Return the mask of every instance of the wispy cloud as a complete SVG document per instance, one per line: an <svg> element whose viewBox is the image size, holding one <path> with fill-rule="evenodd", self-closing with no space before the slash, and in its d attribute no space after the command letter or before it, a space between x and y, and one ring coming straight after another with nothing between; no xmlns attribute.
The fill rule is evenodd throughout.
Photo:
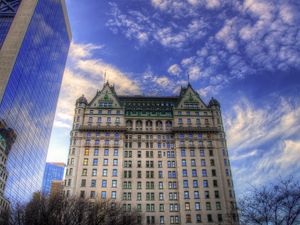
<svg viewBox="0 0 300 225"><path fill-rule="evenodd" d="M278 101L274 101L261 107L256 107L245 98L234 106L234 111L230 115L226 115L224 119L226 127L228 140L228 145L230 152L234 174L238 181L239 185L239 190L242 191L251 183L257 185L270 181L281 175L283 176L295 174L300 168L297 163L300 158L300 138L299 134L300 130L300 106L286 99L282 99ZM247 177L244 176L247 170Z"/></svg>
<svg viewBox="0 0 300 225"><path fill-rule="evenodd" d="M213 78L220 75L226 79L222 84L210 89L214 91L219 90L233 80L244 78L249 75L259 73L263 71L284 71L300 67L300 31L299 27L300 17L299 12L300 6L296 1L272 0L254 0L236 1L226 0L222 1L216 0L190 0L186 1L176 0L151 0L152 10L126 11L120 9L116 3L111 3L111 17L106 25L113 31L120 33L133 40L137 40L143 46L157 44L169 48L184 52L188 46L199 46L198 49L188 51L190 55L185 54L185 58L180 59L176 62L172 61L166 71L173 75L178 74L180 64L180 73L186 75L189 71L193 80L201 79L204 86L215 86Z"/></svg>

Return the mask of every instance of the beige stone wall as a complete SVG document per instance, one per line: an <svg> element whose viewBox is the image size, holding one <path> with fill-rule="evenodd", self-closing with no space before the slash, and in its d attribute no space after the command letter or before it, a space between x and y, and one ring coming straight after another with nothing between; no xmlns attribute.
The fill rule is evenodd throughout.
<svg viewBox="0 0 300 225"><path fill-rule="evenodd" d="M38 0L27 0L25 1L21 1L21 3L9 31L0 51L0 102L1 102L12 70L20 48L22 44L26 32L34 11L37 4Z"/></svg>
<svg viewBox="0 0 300 225"><path fill-rule="evenodd" d="M93 109L93 116L89 113L91 109L77 106L74 121L74 128L82 126L97 127L97 117L101 116L106 121L108 117L112 117L110 127L115 127L114 122L116 116L121 117L120 127L126 127L126 132L120 132L120 137L118 149L118 156L113 156L113 144L115 131L111 131L109 137L105 136L106 131L99 129L94 131L72 130L69 162L67 167L66 184L64 191L70 195L80 196L81 192L85 191L85 197L89 198L92 191L96 192L95 198L101 199L101 191L107 191L107 198L111 198L111 192L116 190L117 194L116 200L121 201L127 208L129 204L133 210L141 204L141 210L144 216L143 224L147 224L147 217L155 217L155 224L160 224L160 218L164 216L164 224L199 224L196 219L199 214L201 218L201 224L229 224L225 222L227 214L231 213L231 205L235 203L235 199L225 137L220 110L214 107L197 110L173 109L174 118L126 117L121 109L112 110L110 116L104 108L101 115L97 115L98 109ZM93 166L91 161L95 158L99 158L98 166ZM118 169L118 177L112 177L112 169ZM107 180L107 188L100 187L103 179ZM154 188L147 189L147 182L154 182ZM154 194L154 200L147 200L147 193ZM93 156L94 148L99 148L99 156ZM96 179L96 187L91 187L90 183L92 179ZM124 182L131 182L131 188L124 188ZM176 178L167 176L169 172L176 172ZM167 121L173 123L173 129L166 127ZM92 168L97 168L97 176L92 176ZM108 175L103 178L102 169L107 169ZM118 159L118 166L112 165L113 159ZM86 179L86 187L81 187L82 179ZM82 169L88 169L87 175L82 176ZM178 197L174 200L169 199L170 193ZM117 180L117 187L112 187L112 180ZM104 150L109 149L109 156L104 156ZM108 159L108 166L103 165L103 159ZM131 177L125 177L124 171L131 173ZM109 148L104 145L106 140L110 140ZM189 191L189 199L185 198L185 191ZM198 187L192 186L195 179L198 183ZM121 110L121 115L115 115L116 110ZM90 145L86 145L86 139L91 139ZM88 165L83 165L84 159L88 159ZM150 176L153 171L154 178L147 177L147 171ZM188 181L188 187L184 187L184 180ZM199 199L195 198L195 192L199 192ZM90 149L89 155L84 154L86 149ZM187 176L183 176L183 170L187 170ZM221 214L223 222L217 221ZM100 144L96 144L95 139L100 139ZM101 123L100 127L105 127L106 123ZM195 208L199 202L200 210ZM141 181L141 190L137 183ZM147 211L147 205L150 205L150 211ZM213 222L207 221L210 216ZM197 170L197 174L193 174L193 170ZM128 193L132 195L128 201ZM162 205L164 206L164 210L160 211ZM203 186L207 181L208 187ZM187 220L190 215L191 223ZM185 148L185 155L181 152ZM151 205L155 207L151 212ZM140 193L141 200L137 199ZM153 161L153 167L146 167L151 165ZM171 207L178 209L172 211ZM184 138L179 135L184 133ZM168 188L171 183L173 188ZM164 185L160 189L160 183ZM177 121L181 119L181 124ZM152 127L148 125L152 122ZM186 160L186 165L182 163ZM73 174L69 174L71 169ZM91 136L87 137L88 132ZM161 179L160 172L163 175Z"/></svg>

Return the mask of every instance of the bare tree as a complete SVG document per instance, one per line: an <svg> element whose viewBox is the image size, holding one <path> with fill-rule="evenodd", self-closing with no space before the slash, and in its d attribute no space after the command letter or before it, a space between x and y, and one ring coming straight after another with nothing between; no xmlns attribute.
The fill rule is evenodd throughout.
<svg viewBox="0 0 300 225"><path fill-rule="evenodd" d="M35 193L29 203L22 207L17 207L11 211L3 212L0 217L5 219L0 221L0 225L134 225L138 224L138 219L142 216L134 210L129 212L126 212L122 209L121 204L111 200L103 201L91 201L83 198L71 197L68 198L61 195L57 195L45 196L40 193Z"/></svg>
<svg viewBox="0 0 300 225"><path fill-rule="evenodd" d="M294 181L293 178L288 178L290 179L281 180L274 184L268 186L264 186L260 188L253 188L239 203L239 207L241 223L243 225L300 225L300 187L299 182Z"/></svg>

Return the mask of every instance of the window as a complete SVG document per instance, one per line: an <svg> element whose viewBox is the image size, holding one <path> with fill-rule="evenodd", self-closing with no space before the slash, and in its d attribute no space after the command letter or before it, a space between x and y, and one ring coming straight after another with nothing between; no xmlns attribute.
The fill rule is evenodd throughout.
<svg viewBox="0 0 300 225"><path fill-rule="evenodd" d="M106 149L104 151L104 156L108 156L109 155L109 151L110 150Z"/></svg>
<svg viewBox="0 0 300 225"><path fill-rule="evenodd" d="M206 166L206 164L205 159L201 159L201 166Z"/></svg>
<svg viewBox="0 0 300 225"><path fill-rule="evenodd" d="M184 199L189 199L189 191L184 191Z"/></svg>
<svg viewBox="0 0 300 225"><path fill-rule="evenodd" d="M190 204L191 203L187 202L185 204L185 210L190 210Z"/></svg>
<svg viewBox="0 0 300 225"><path fill-rule="evenodd" d="M97 180L93 179L91 181L91 187L96 187L96 181Z"/></svg>
<svg viewBox="0 0 300 225"><path fill-rule="evenodd" d="M107 187L107 180L102 180L102 187Z"/></svg>
<svg viewBox="0 0 300 225"><path fill-rule="evenodd" d="M82 176L87 176L87 169L83 169L82 172Z"/></svg>
<svg viewBox="0 0 300 225"><path fill-rule="evenodd" d="M164 204L160 204L159 207L159 211L162 212L164 211Z"/></svg>
<svg viewBox="0 0 300 225"><path fill-rule="evenodd" d="M108 164L108 159L103 159L103 166L107 166Z"/></svg>
<svg viewBox="0 0 300 225"><path fill-rule="evenodd" d="M111 194L111 199L116 199L116 191L112 191Z"/></svg>
<svg viewBox="0 0 300 225"><path fill-rule="evenodd" d="M81 187L85 187L86 185L86 179L82 179L81 182Z"/></svg>
<svg viewBox="0 0 300 225"><path fill-rule="evenodd" d="M182 170L182 175L183 177L187 177L187 170L185 169Z"/></svg>
<svg viewBox="0 0 300 225"><path fill-rule="evenodd" d="M209 214L207 216L207 221L209 222L213 222L212 216L213 215Z"/></svg>
<svg viewBox="0 0 300 225"><path fill-rule="evenodd" d="M200 150L200 155L201 157L205 157L205 153L204 150Z"/></svg>
<svg viewBox="0 0 300 225"><path fill-rule="evenodd" d="M208 187L208 181L207 180L203 180L203 187Z"/></svg>
<svg viewBox="0 0 300 225"><path fill-rule="evenodd" d="M114 154L112 155L117 156L118 156L118 149L114 149Z"/></svg>
<svg viewBox="0 0 300 225"><path fill-rule="evenodd" d="M192 221L191 220L191 216L192 215L188 214L186 216L186 223L191 223Z"/></svg>
<svg viewBox="0 0 300 225"><path fill-rule="evenodd" d="M95 198L96 196L96 195L95 191L91 191L90 194L90 198Z"/></svg>
<svg viewBox="0 0 300 225"><path fill-rule="evenodd" d="M102 176L106 177L107 175L107 169L103 169L102 172Z"/></svg>
<svg viewBox="0 0 300 225"><path fill-rule="evenodd" d="M84 166L87 166L88 164L88 158L84 158L83 163Z"/></svg>
<svg viewBox="0 0 300 225"><path fill-rule="evenodd" d="M205 177L207 176L207 170L206 169L202 169L202 176Z"/></svg>
<svg viewBox="0 0 300 225"><path fill-rule="evenodd" d="M163 171L159 171L159 178L163 178ZM152 170L151 172L153 172Z"/></svg>
<svg viewBox="0 0 300 225"><path fill-rule="evenodd" d="M139 192L137 194L137 201L141 201L142 199L142 194L143 193Z"/></svg>
<svg viewBox="0 0 300 225"><path fill-rule="evenodd" d="M181 152L181 157L186 157L186 153L185 149L182 149Z"/></svg>
<svg viewBox="0 0 300 225"><path fill-rule="evenodd" d="M210 198L209 191L205 191L204 193L205 199L209 199Z"/></svg>
<svg viewBox="0 0 300 225"><path fill-rule="evenodd" d="M93 166L97 166L98 164L98 159L94 158L96 159L93 159Z"/></svg>
<svg viewBox="0 0 300 225"><path fill-rule="evenodd" d="M183 186L184 188L188 188L188 180L184 180L183 182Z"/></svg>
<svg viewBox="0 0 300 225"><path fill-rule="evenodd" d="M164 216L160 216L160 224L164 224Z"/></svg>
<svg viewBox="0 0 300 225"><path fill-rule="evenodd" d="M84 154L86 156L90 155L89 154L89 149L85 149Z"/></svg>
<svg viewBox="0 0 300 225"><path fill-rule="evenodd" d="M218 214L218 222L222 222L223 221L222 214Z"/></svg>
<svg viewBox="0 0 300 225"><path fill-rule="evenodd" d="M182 166L185 167L186 165L186 160L184 159L182 159Z"/></svg>
<svg viewBox="0 0 300 225"><path fill-rule="evenodd" d="M159 189L163 189L163 182L159 182Z"/></svg>
<svg viewBox="0 0 300 225"><path fill-rule="evenodd" d="M142 183L141 182L137 182L137 189L142 189Z"/></svg>
<svg viewBox="0 0 300 225"><path fill-rule="evenodd" d="M195 202L195 210L200 210L201 209L200 206L200 202Z"/></svg>
<svg viewBox="0 0 300 225"><path fill-rule="evenodd" d="M158 168L162 168L162 161L158 161Z"/></svg>
<svg viewBox="0 0 300 225"><path fill-rule="evenodd" d="M159 200L164 200L164 193L159 193Z"/></svg>
<svg viewBox="0 0 300 225"><path fill-rule="evenodd" d="M196 162L195 159L191 159L191 166L196 166Z"/></svg>
<svg viewBox="0 0 300 225"><path fill-rule="evenodd" d="M102 199L106 199L106 191L102 191L101 193L101 197Z"/></svg>
<svg viewBox="0 0 300 225"><path fill-rule="evenodd" d="M194 191L194 199L199 199L200 198L199 193L199 191Z"/></svg>
<svg viewBox="0 0 300 225"><path fill-rule="evenodd" d="M198 180L193 180L193 188L198 188Z"/></svg>
<svg viewBox="0 0 300 225"><path fill-rule="evenodd" d="M118 164L118 159L114 159L113 162L113 166L117 166Z"/></svg>
<svg viewBox="0 0 300 225"><path fill-rule="evenodd" d="M191 157L195 157L195 151L194 150L190 150L190 155Z"/></svg>
<svg viewBox="0 0 300 225"><path fill-rule="evenodd" d="M117 188L117 180L112 180L112 186L113 188Z"/></svg>
<svg viewBox="0 0 300 225"><path fill-rule="evenodd" d="M192 170L192 175L193 177L197 177L197 170L195 169Z"/></svg>
<svg viewBox="0 0 300 225"><path fill-rule="evenodd" d="M211 210L211 203L210 202L206 202L206 210Z"/></svg>
<svg viewBox="0 0 300 225"><path fill-rule="evenodd" d="M98 156L99 154L99 149L94 149L94 156Z"/></svg>
<svg viewBox="0 0 300 225"><path fill-rule="evenodd" d="M116 177L117 175L117 169L113 169L113 171L112 176Z"/></svg>
<svg viewBox="0 0 300 225"><path fill-rule="evenodd" d="M216 208L217 210L221 210L221 203L220 202L216 202Z"/></svg>
<svg viewBox="0 0 300 225"><path fill-rule="evenodd" d="M219 191L215 191L215 198L220 198Z"/></svg>

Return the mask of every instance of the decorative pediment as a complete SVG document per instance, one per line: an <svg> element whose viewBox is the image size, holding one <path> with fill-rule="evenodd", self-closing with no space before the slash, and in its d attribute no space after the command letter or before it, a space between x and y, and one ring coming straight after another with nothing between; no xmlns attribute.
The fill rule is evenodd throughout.
<svg viewBox="0 0 300 225"><path fill-rule="evenodd" d="M178 103L176 108L185 109L206 109L207 107L205 103L203 102L198 93L194 90L190 84L185 88L182 88L181 91L180 95L180 99Z"/></svg>
<svg viewBox="0 0 300 225"><path fill-rule="evenodd" d="M105 83L101 91L97 91L97 93L96 95L90 103L89 106L93 107L106 108L121 108L121 107L120 103L116 94L113 86L110 86L108 82L106 83Z"/></svg>

